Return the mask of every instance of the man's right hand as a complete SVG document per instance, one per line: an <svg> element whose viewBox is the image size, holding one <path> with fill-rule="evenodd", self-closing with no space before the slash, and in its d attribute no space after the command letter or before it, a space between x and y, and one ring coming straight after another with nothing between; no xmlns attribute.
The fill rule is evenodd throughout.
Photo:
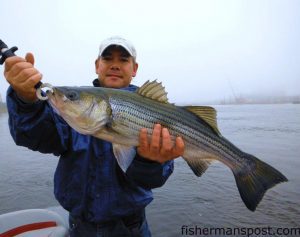
<svg viewBox="0 0 300 237"><path fill-rule="evenodd" d="M42 78L42 74L34 67L34 57L32 53L26 53L25 59L17 56L7 58L5 61L4 75L6 79L20 98L27 102L33 102L37 101L36 90L34 87Z"/></svg>

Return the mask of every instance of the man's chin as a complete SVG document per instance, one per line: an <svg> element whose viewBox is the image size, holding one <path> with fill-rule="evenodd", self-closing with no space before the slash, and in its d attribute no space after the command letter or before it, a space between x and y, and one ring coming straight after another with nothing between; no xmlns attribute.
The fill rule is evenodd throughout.
<svg viewBox="0 0 300 237"><path fill-rule="evenodd" d="M116 78L110 79L111 78L107 79L101 82L101 84L103 87L112 88L120 88L125 86L123 85L124 83L122 79L114 79Z"/></svg>

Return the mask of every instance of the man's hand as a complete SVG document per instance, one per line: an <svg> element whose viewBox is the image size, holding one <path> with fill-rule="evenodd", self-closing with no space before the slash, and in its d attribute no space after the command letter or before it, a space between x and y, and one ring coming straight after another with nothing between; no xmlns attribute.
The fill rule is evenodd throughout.
<svg viewBox="0 0 300 237"><path fill-rule="evenodd" d="M183 155L184 151L184 143L181 137L176 138L175 145L172 141L169 132L167 128L162 128L160 124L155 124L150 142L148 140L148 133L146 128L141 129L139 139L139 145L137 149L138 154L143 157L149 160L155 161L161 163L163 163L169 160L172 160L178 157Z"/></svg>
<svg viewBox="0 0 300 237"><path fill-rule="evenodd" d="M36 94L36 90L34 87L42 78L42 76L37 69L34 68L34 56L30 53L26 53L25 59L17 56L7 58L5 61L4 75L6 79L18 95L22 99L29 102L33 102L37 100Z"/></svg>

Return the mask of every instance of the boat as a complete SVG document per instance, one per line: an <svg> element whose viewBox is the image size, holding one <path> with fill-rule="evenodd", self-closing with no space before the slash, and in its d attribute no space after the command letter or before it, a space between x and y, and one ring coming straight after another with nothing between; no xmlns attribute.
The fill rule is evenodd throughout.
<svg viewBox="0 0 300 237"><path fill-rule="evenodd" d="M41 209L28 209L6 213L0 215L0 237L68 237L68 225L62 216L57 212L53 210Z"/></svg>

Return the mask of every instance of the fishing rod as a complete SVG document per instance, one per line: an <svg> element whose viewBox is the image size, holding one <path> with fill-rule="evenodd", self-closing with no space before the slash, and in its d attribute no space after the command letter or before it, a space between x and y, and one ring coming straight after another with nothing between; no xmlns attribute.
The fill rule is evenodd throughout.
<svg viewBox="0 0 300 237"><path fill-rule="evenodd" d="M16 46L9 48L0 38L0 57L1 55L0 61L0 65L4 65L3 64L7 58L11 57L16 56L15 51L19 50L18 49ZM50 92L51 91L52 85L48 83L43 83L40 81L33 87L38 90L37 91L36 93L38 98L41 100L46 100L49 98L46 96L44 96L41 89L44 88L50 88Z"/></svg>
<svg viewBox="0 0 300 237"><path fill-rule="evenodd" d="M8 57L16 56L14 52L18 50L19 49L15 46L9 49L7 45L0 39L0 53L1 57L0 60L0 64L3 65L3 64Z"/></svg>

